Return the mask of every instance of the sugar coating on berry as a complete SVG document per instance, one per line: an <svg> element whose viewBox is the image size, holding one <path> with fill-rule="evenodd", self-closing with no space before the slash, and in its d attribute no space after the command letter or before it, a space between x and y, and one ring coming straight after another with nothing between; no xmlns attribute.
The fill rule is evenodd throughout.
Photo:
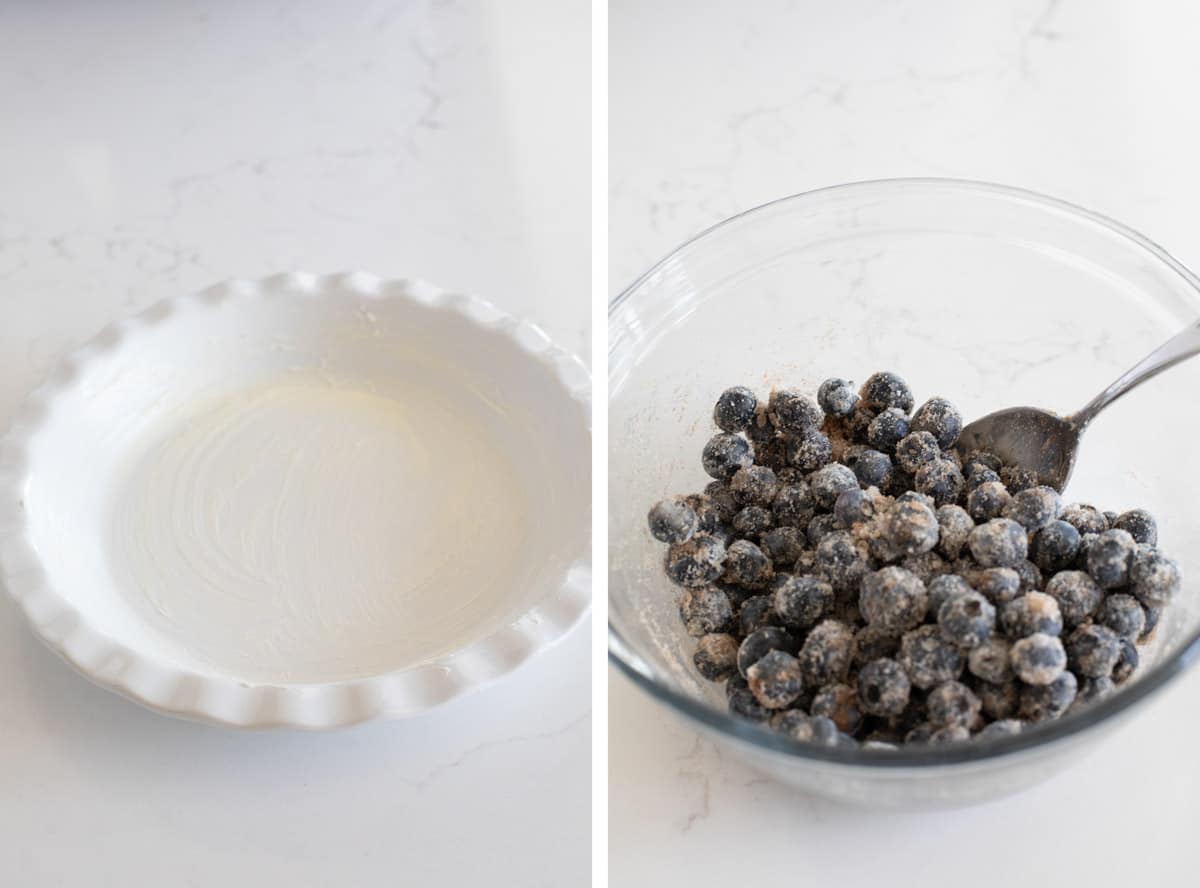
<svg viewBox="0 0 1200 888"><path fill-rule="evenodd" d="M1003 511L1003 516L1017 522L1030 531L1040 530L1056 518L1061 509L1061 497L1057 491L1047 486L1036 486L1014 493L1010 501Z"/></svg>
<svg viewBox="0 0 1200 888"><path fill-rule="evenodd" d="M1020 720L1012 719L1003 719L992 722L984 727L977 735L980 739L991 739L1009 736L1014 736L1020 733L1024 726Z"/></svg>
<svg viewBox="0 0 1200 888"><path fill-rule="evenodd" d="M736 501L742 505L750 505L771 506L779 487L776 473L770 468L759 464L738 469L732 477L728 485Z"/></svg>
<svg viewBox="0 0 1200 888"><path fill-rule="evenodd" d="M876 716L889 717L901 714L908 704L911 692L911 682L902 665L892 658L882 657L867 662L859 672L857 679L857 696L859 708L865 713Z"/></svg>
<svg viewBox="0 0 1200 888"><path fill-rule="evenodd" d="M839 526L847 529L871 519L875 514L878 506L882 506L886 502L877 489L873 488L863 489L855 487L841 491L835 502L833 512Z"/></svg>
<svg viewBox="0 0 1200 888"><path fill-rule="evenodd" d="M764 587L772 574L771 562L759 546L745 538L734 541L728 548L724 559L725 581L752 589Z"/></svg>
<svg viewBox="0 0 1200 888"><path fill-rule="evenodd" d="M1082 503L1074 503L1066 506L1060 511L1059 518L1075 527L1081 534L1092 533L1099 534L1109 529L1109 523L1103 512L1094 506Z"/></svg>
<svg viewBox="0 0 1200 888"><path fill-rule="evenodd" d="M673 544L688 541L697 529L697 517L695 511L680 498L670 498L660 501L648 513L648 524L652 535L660 541Z"/></svg>
<svg viewBox="0 0 1200 888"><path fill-rule="evenodd" d="M1063 619L1057 600L1048 594L1037 592L1029 592L1014 599L1003 606L999 613L1001 627L1010 638L1022 638L1036 633L1055 636L1061 633L1063 626Z"/></svg>
<svg viewBox="0 0 1200 888"><path fill-rule="evenodd" d="M684 542L673 545L667 551L664 566L668 577L677 584L686 587L695 588L707 585L720 577L726 552L725 547L721 542L708 535L698 535Z"/></svg>
<svg viewBox="0 0 1200 888"><path fill-rule="evenodd" d="M819 426L823 418L823 414L819 407L809 398L796 390L788 389L776 389L770 393L767 408L767 415L772 425L780 431L787 433L798 433Z"/></svg>
<svg viewBox="0 0 1200 888"><path fill-rule="evenodd" d="M1087 548L1087 570L1100 587L1107 589L1123 586L1129 582L1131 562L1138 546L1128 531L1117 529L1101 532Z"/></svg>
<svg viewBox="0 0 1200 888"><path fill-rule="evenodd" d="M848 380L837 378L830 378L821 383L818 389L817 396L818 404L827 415L838 417L849 416L853 411L858 401L859 397Z"/></svg>
<svg viewBox="0 0 1200 888"><path fill-rule="evenodd" d="M1027 539L1024 527L1015 521L1004 518L996 518L974 528L968 538L968 545L975 560L983 567L1009 567L1026 558L1027 552Z"/></svg>
<svg viewBox="0 0 1200 888"><path fill-rule="evenodd" d="M1010 680L1012 676L1010 660L1010 643L1003 638L993 637L973 648L968 655L967 668L972 674L986 682L994 684L1001 684Z"/></svg>
<svg viewBox="0 0 1200 888"><path fill-rule="evenodd" d="M927 401L917 409L913 415L911 427L914 432L929 432L935 439L939 447L943 449L951 448L956 442L963 427L963 417L955 406L945 398L935 397Z"/></svg>
<svg viewBox="0 0 1200 888"><path fill-rule="evenodd" d="M1078 676L1103 677L1109 676L1120 658L1121 648L1119 636L1108 627L1096 624L1088 624L1077 628L1068 638L1065 647L1070 667Z"/></svg>
<svg viewBox="0 0 1200 888"><path fill-rule="evenodd" d="M717 517L719 522L730 523L741 507L734 497L729 485L724 482L714 480L707 485L704 490L704 497L711 506Z"/></svg>
<svg viewBox="0 0 1200 888"><path fill-rule="evenodd" d="M938 519L932 507L924 502L913 499L898 499L885 514L882 536L893 550L899 555L915 555L932 550L937 543L939 530Z"/></svg>
<svg viewBox="0 0 1200 888"><path fill-rule="evenodd" d="M1080 535L1077 529L1069 523L1060 519L1055 519L1037 532L1032 545L1032 558L1039 568L1051 574L1068 569L1075 563L1080 544Z"/></svg>
<svg viewBox="0 0 1200 888"><path fill-rule="evenodd" d="M1029 685L1045 685L1054 681L1068 666L1068 657L1061 640L1056 636L1039 633L1034 633L1013 643L1010 650L1010 663L1013 671L1020 680Z"/></svg>
<svg viewBox="0 0 1200 888"><path fill-rule="evenodd" d="M1176 562L1156 549L1138 550L1132 560L1132 567L1129 574L1134 593L1146 606L1162 606L1168 604L1177 596L1182 584L1181 570ZM1125 531L1114 531L1120 533Z"/></svg>
<svg viewBox="0 0 1200 888"><path fill-rule="evenodd" d="M907 633L902 637L897 660L904 668L914 686L924 690L942 682L956 678L962 673L964 658L958 647L946 639L936 625L923 625Z"/></svg>
<svg viewBox="0 0 1200 888"><path fill-rule="evenodd" d="M998 607L1006 604L1021 594L1021 585L1020 576L1014 568L985 568L972 572L970 581L975 590L984 596L989 602Z"/></svg>
<svg viewBox="0 0 1200 888"><path fill-rule="evenodd" d="M1028 684L1020 687L1017 710L1021 718L1027 721L1038 721L1056 719L1069 709L1076 695L1078 684L1076 676L1069 671L1065 671L1047 685Z"/></svg>
<svg viewBox="0 0 1200 888"><path fill-rule="evenodd" d="M769 709L784 709L798 698L803 690L803 683L800 672L799 661L792 655L780 650L776 649L770 651L748 668L746 676L749 687L759 704Z"/></svg>
<svg viewBox="0 0 1200 888"><path fill-rule="evenodd" d="M819 716L804 716L790 719L785 722L781 721L778 730L795 740L823 746L833 746L838 744L838 732L836 724L830 719Z"/></svg>
<svg viewBox="0 0 1200 888"><path fill-rule="evenodd" d="M826 619L810 631L799 653L800 667L805 683L812 688L843 681L847 674L852 660L854 647L854 633L848 626L836 620Z"/></svg>
<svg viewBox="0 0 1200 888"><path fill-rule="evenodd" d="M958 558L966 545L968 536L975 523L965 509L958 505L948 504L939 507L935 512L938 525L938 534L937 551L945 557L951 559Z"/></svg>
<svg viewBox="0 0 1200 888"><path fill-rule="evenodd" d="M1018 575L1020 584L1020 591L1024 592L1040 590L1043 585L1043 576L1039 568L1031 561L1025 559L1016 563L1012 568Z"/></svg>
<svg viewBox="0 0 1200 888"><path fill-rule="evenodd" d="M759 703L747 685L735 689L727 698L728 707L731 713L741 718L752 722L761 723L766 722L770 717L771 711Z"/></svg>
<svg viewBox="0 0 1200 888"><path fill-rule="evenodd" d="M750 505L741 509L735 516L732 523L732 529L742 538L754 540L758 539L774 526L774 516L772 511L762 506Z"/></svg>
<svg viewBox="0 0 1200 888"><path fill-rule="evenodd" d="M697 520L696 533L712 534L720 529L722 519L720 511L715 501L707 495L699 494L694 494L683 497L683 502L695 513Z"/></svg>
<svg viewBox="0 0 1200 888"><path fill-rule="evenodd" d="M785 442L784 452L786 464L804 472L810 472L830 463L833 457L833 448L830 439L819 429L812 428L789 435Z"/></svg>
<svg viewBox="0 0 1200 888"><path fill-rule="evenodd" d="M1148 511L1141 509L1135 509L1120 514L1112 526L1116 528L1127 531L1138 544L1156 545L1158 536L1156 521Z"/></svg>
<svg viewBox="0 0 1200 888"><path fill-rule="evenodd" d="M726 432L738 432L747 429L754 421L758 403L757 398L751 390L745 387L737 386L725 390L719 397L714 408L713 418L716 425Z"/></svg>
<svg viewBox="0 0 1200 888"><path fill-rule="evenodd" d="M922 622L928 608L928 593L924 585L916 576L900 567L890 566L862 576L859 600L859 607L868 624L899 634L917 626Z"/></svg>
<svg viewBox="0 0 1200 888"><path fill-rule="evenodd" d="M910 430L909 420L905 413L895 408L889 408L879 413L871 422L867 429L867 441L873 449L888 453L893 453L899 442L909 434Z"/></svg>
<svg viewBox="0 0 1200 888"><path fill-rule="evenodd" d="M853 465L853 470L859 483L864 487L875 487L881 490L885 489L891 481L893 469L892 461L888 454L872 449L865 449L857 455Z"/></svg>
<svg viewBox="0 0 1200 888"><path fill-rule="evenodd" d="M962 577L956 574L944 574L934 578L926 584L929 596L929 613L933 615L937 614L944 603L952 597L973 592L971 585Z"/></svg>
<svg viewBox="0 0 1200 888"><path fill-rule="evenodd" d="M769 595L764 594L752 596L744 600L738 609L738 627L742 636L748 636L759 629L779 624L780 620L773 607L773 598Z"/></svg>
<svg viewBox="0 0 1200 888"><path fill-rule="evenodd" d="M1015 679L996 684L984 681L977 684L975 690L981 701L983 713L990 718L1000 720L1008 718L1017 712L1019 699L1019 687Z"/></svg>
<svg viewBox="0 0 1200 888"><path fill-rule="evenodd" d="M743 677L748 677L748 669L769 653L776 650L791 654L795 652L797 645L795 638L781 627L769 626L757 630L746 637L741 643L737 656L738 671Z"/></svg>
<svg viewBox="0 0 1200 888"><path fill-rule="evenodd" d="M896 461L906 472L915 473L923 466L941 458L941 449L935 437L929 431L909 431L911 432L896 444L895 455Z"/></svg>
<svg viewBox="0 0 1200 888"><path fill-rule="evenodd" d="M855 689L846 684L834 683L823 687L815 694L809 707L809 711L812 716L825 717L833 721L839 731L852 735L860 726L862 718Z"/></svg>
<svg viewBox="0 0 1200 888"><path fill-rule="evenodd" d="M815 548L828 534L838 530L836 518L831 514L820 514L811 519L808 525L806 533L810 547Z"/></svg>
<svg viewBox="0 0 1200 888"><path fill-rule="evenodd" d="M981 708L981 702L974 692L964 684L953 679L939 684L930 691L926 698L926 705L929 722L939 728L957 726L967 727L979 713Z"/></svg>
<svg viewBox="0 0 1200 888"><path fill-rule="evenodd" d="M914 475L914 482L917 490L930 496L937 506L957 503L965 490L965 482L957 466L952 462L943 458L939 458L920 467Z"/></svg>
<svg viewBox="0 0 1200 888"><path fill-rule="evenodd" d="M930 550L926 552L905 556L900 562L899 566L912 573L927 585L938 576L948 573L951 569L944 559L934 551Z"/></svg>
<svg viewBox="0 0 1200 888"><path fill-rule="evenodd" d="M1000 478L1011 494L1015 494L1023 490L1038 486L1039 482L1038 474L1034 471L1016 466L1005 465L1000 471Z"/></svg>
<svg viewBox="0 0 1200 888"><path fill-rule="evenodd" d="M1070 570L1063 570L1052 576L1045 586L1045 594L1051 596L1057 603L1065 626L1072 627L1078 625L1091 617L1101 603L1104 596L1103 591L1089 574L1082 571Z"/></svg>
<svg viewBox="0 0 1200 888"><path fill-rule="evenodd" d="M1135 596L1125 593L1114 593L1105 597L1095 615L1096 621L1114 631L1118 636L1135 641L1142 633L1145 627L1146 618L1144 609Z"/></svg>
<svg viewBox="0 0 1200 888"><path fill-rule="evenodd" d="M738 469L752 465L754 458L754 451L750 442L736 434L722 432L713 436L705 446L702 455L702 464L706 473L719 480L729 480Z"/></svg>
<svg viewBox="0 0 1200 888"><path fill-rule="evenodd" d="M974 648L990 637L995 621L995 608L984 596L974 591L952 597L943 603L937 613L937 622L943 633L950 641L965 649Z"/></svg>
<svg viewBox="0 0 1200 888"><path fill-rule="evenodd" d="M977 522L985 522L1001 516L1011 501L1011 496L1003 484L997 481L989 481L975 485L967 495L966 506L967 511L972 519Z"/></svg>
<svg viewBox="0 0 1200 888"><path fill-rule="evenodd" d="M792 565L800 558L807 546L807 537L798 528L790 526L777 526L761 535L760 544L762 550L774 565Z"/></svg>
<svg viewBox="0 0 1200 888"><path fill-rule="evenodd" d="M679 610L681 619L688 634L693 637L698 638L708 634L722 632L731 627L734 617L732 606L725 592L715 587L708 586L703 588L689 589L680 597Z"/></svg>
<svg viewBox="0 0 1200 888"><path fill-rule="evenodd" d="M864 383L859 392L862 405L870 409L881 410L889 408L896 408L906 414L912 409L914 402L913 395L906 382L895 373L883 371L871 375Z"/></svg>
<svg viewBox="0 0 1200 888"><path fill-rule="evenodd" d="M985 483L996 483L1004 486L999 474L989 468L978 463L972 463L963 472L968 494L973 489Z"/></svg>
<svg viewBox="0 0 1200 888"><path fill-rule="evenodd" d="M779 487L772 505L772 513L776 524L800 527L805 526L813 516L816 506L815 500L807 483L801 481Z"/></svg>
<svg viewBox="0 0 1200 888"><path fill-rule="evenodd" d="M724 633L712 633L700 637L693 658L693 662L698 672L705 678L711 681L724 681L737 673L737 655L739 646L735 636Z"/></svg>
<svg viewBox="0 0 1200 888"><path fill-rule="evenodd" d="M832 509L839 495L844 491L858 486L858 480L854 473L847 467L838 463L832 463L813 472L808 479L809 486L816 504L820 508L827 511Z"/></svg>
<svg viewBox="0 0 1200 888"><path fill-rule="evenodd" d="M785 573L776 575L771 584L771 593L774 612L785 626L806 630L832 611L835 599L833 586L814 576L797 576Z"/></svg>

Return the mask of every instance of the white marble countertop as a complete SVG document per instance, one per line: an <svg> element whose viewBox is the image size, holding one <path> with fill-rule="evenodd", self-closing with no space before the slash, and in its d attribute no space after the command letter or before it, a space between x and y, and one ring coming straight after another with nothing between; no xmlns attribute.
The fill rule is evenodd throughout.
<svg viewBox="0 0 1200 888"><path fill-rule="evenodd" d="M495 3L415 2L171 4L6 4L0 15L0 425L61 353L117 316L163 296L230 277L298 268L426 277L444 287L472 291L540 323L561 343L588 358L589 228L588 8L586 2ZM87 684L35 641L8 600L0 603L0 884L13 886L248 885L464 885L545 886L585 884L590 867L590 647L587 626L503 682L417 721L373 724L333 734L242 733L165 719Z"/></svg>
<svg viewBox="0 0 1200 888"><path fill-rule="evenodd" d="M674 246L712 223L776 197L838 182L898 176L948 176L996 181L1040 190L1110 215L1146 233L1194 268L1200 265L1194 201L1200 178L1193 150L1200 128L1188 91L1200 73L1192 42L1200 12L1180 4L1027 0L995 4L920 2L822 4L774 0L696 4L615 0L611 10L611 274L614 293ZM1020 796L961 811L883 816L847 810L782 789L741 766L610 670L610 878L623 888L737 884L980 886L1032 884L1194 886L1191 835L1200 816L1200 764L1192 750L1200 722L1200 674L1178 682L1075 768Z"/></svg>

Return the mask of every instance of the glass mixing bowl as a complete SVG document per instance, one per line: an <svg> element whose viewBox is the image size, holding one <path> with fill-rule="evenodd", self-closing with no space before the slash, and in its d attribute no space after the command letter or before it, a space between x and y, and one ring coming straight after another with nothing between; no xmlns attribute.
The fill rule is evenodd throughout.
<svg viewBox="0 0 1200 888"><path fill-rule="evenodd" d="M1122 399L1097 419L1088 431L1065 500L1092 502L1104 509L1148 508L1159 520L1161 546L1182 562L1185 591L1168 609L1134 679L1104 701L1014 737L886 751L815 747L728 716L722 687L699 678L691 663L694 645L678 621L677 590L662 574L663 545L648 535L645 517L651 504L669 494L699 492L709 480L700 467L700 451L714 430L710 416L716 396L737 383L764 394L777 384L813 392L830 375L860 381L877 369L895 370L908 380L918 403L937 394L954 400L968 420L1004 406L1033 405L1070 413L1147 352L1200 314L1200 281L1154 243L1110 220L1060 201L1012 188L949 180L896 180L847 184L782 199L718 224L676 250L614 300L609 311L610 437L610 656L640 688L767 774L810 792L856 802L902 805L963 803L1023 788L1077 759L1147 698L1187 668L1200 652L1200 583L1200 548L1200 475L1193 468L1200 360L1184 363Z"/></svg>

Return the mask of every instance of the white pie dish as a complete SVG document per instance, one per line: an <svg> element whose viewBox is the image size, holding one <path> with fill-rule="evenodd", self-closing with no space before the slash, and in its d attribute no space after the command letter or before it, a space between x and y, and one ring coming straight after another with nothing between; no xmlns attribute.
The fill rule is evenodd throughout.
<svg viewBox="0 0 1200 888"><path fill-rule="evenodd" d="M89 679L161 712L237 726L327 728L374 718L412 716L505 674L571 629L590 602L590 382L586 368L533 325L513 319L480 299L447 293L427 284L352 275L283 274L257 281L235 281L160 303L113 325L70 355L28 399L0 444L0 578L43 641Z"/></svg>

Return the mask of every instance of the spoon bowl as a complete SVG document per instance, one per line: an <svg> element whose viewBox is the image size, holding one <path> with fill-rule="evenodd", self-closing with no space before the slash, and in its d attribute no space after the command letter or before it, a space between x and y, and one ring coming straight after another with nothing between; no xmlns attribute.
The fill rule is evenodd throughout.
<svg viewBox="0 0 1200 888"><path fill-rule="evenodd" d="M1071 475L1082 430L1073 417L1063 417L1046 410L1028 407L1016 407L995 412L973 422L963 429L958 442L958 450L964 457L973 451L986 451L994 454L1008 465L1016 465L1036 472L1040 483L1063 491Z"/></svg>

